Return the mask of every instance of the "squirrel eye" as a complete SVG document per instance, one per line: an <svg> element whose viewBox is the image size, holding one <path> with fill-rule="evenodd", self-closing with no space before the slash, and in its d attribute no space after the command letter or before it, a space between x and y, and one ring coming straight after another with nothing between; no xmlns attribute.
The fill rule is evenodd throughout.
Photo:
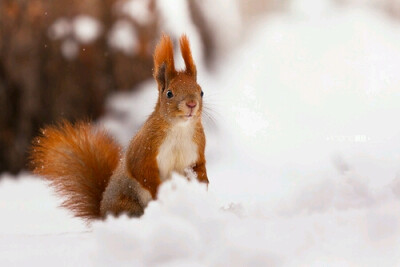
<svg viewBox="0 0 400 267"><path fill-rule="evenodd" d="M172 98L173 96L173 94L169 89L166 94L167 96L167 98Z"/></svg>
<svg viewBox="0 0 400 267"><path fill-rule="evenodd" d="M201 97L203 97L204 93L205 92L201 91Z"/></svg>

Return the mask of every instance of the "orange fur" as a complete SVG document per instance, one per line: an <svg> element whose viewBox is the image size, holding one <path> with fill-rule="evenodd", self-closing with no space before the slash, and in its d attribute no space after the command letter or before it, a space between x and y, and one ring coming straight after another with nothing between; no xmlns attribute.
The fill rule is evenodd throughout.
<svg viewBox="0 0 400 267"><path fill-rule="evenodd" d="M159 87L163 87L164 83L166 83L176 75L175 64L174 65L173 45L170 37L166 35L162 35L161 39L155 49L154 56L154 71L153 75L159 84Z"/></svg>
<svg viewBox="0 0 400 267"><path fill-rule="evenodd" d="M198 146L198 161L195 167L195 171L198 171L198 180L208 183L205 167L205 159L204 155L205 145L205 137L203 127L201 122L202 102L200 94L201 90L200 86L196 82L196 68L191 54L188 38L184 34L180 40L181 50L186 66L186 70L178 72L174 69L172 43L169 37L163 35L160 42L157 46L154 55L155 68L154 71L156 80L162 72L163 65L166 61L167 68L173 68L168 71L175 73L165 85L159 83L159 87L165 87L164 91L160 90L158 100L154 111L146 122L137 134L132 140L127 151L127 168L130 177L136 179L145 188L150 192L154 199L161 181L156 160L158 150L175 120L188 112L185 106L179 105L184 102L193 101L198 102L197 114L195 124L196 129L193 140ZM170 99L166 98L164 94L167 88L175 94L183 97Z"/></svg>
<svg viewBox="0 0 400 267"><path fill-rule="evenodd" d="M120 160L120 149L110 137L103 131L96 130L86 123L79 123L74 126L67 122L63 122L57 127L49 127L44 130L44 134L35 140L32 151L32 163L35 173L45 177L57 190L66 199L63 205L73 211L75 215L87 219L104 218L107 214L118 215L122 213L126 213L131 216L141 216L149 200L156 198L159 187L163 180L168 179L165 174L174 171L182 173L183 169L192 167L199 181L208 183L205 155L205 136L201 120L202 108L202 91L196 80L196 68L192 58L187 37L183 35L180 40L181 50L186 66L186 71L175 71L172 42L168 36L163 35L155 50L154 57L154 78L158 81L159 95L155 109L148 119L130 143L125 155ZM168 92L172 93L173 97L168 96ZM181 155L188 155L187 159Z"/></svg>
<svg viewBox="0 0 400 267"><path fill-rule="evenodd" d="M197 73L196 67L193 60L191 51L189 41L186 35L182 35L182 36L180 39L180 47L182 55L182 56L184 60L186 68L186 72L191 75L195 77L196 77Z"/></svg>
<svg viewBox="0 0 400 267"><path fill-rule="evenodd" d="M42 176L49 181L56 189L60 195L66 198L62 205L67 208L73 211L74 215L88 219L100 218L100 202L104 191L112 174L118 163L120 156L120 147L103 131L93 129L88 123L78 123L74 126L66 121L62 121L58 126L51 126L42 130L43 134L34 140L31 155L32 160L31 162L35 174Z"/></svg>

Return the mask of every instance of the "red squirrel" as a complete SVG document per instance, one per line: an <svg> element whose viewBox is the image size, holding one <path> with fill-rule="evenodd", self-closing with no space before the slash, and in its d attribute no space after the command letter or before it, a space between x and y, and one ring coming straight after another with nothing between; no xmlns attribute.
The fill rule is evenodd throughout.
<svg viewBox="0 0 400 267"><path fill-rule="evenodd" d="M97 129L84 122L79 122L73 125L65 120L57 125L44 128L41 135L34 140L31 155L31 162L34 173L47 179L60 195L66 198L62 205L71 210L75 216L89 220L105 218L109 214L117 216L123 213L136 217L141 216L149 201L156 198L158 189L162 182L168 180L173 172L185 175L187 171L193 170L199 181L208 184L204 152L206 141L201 119L203 91L197 82L197 72L187 37L183 35L180 39L180 48L185 64L185 70L177 71L174 64L173 45L169 36L163 35L154 52L154 70L153 74L158 86L158 99L153 112L132 140L124 154L116 142L103 130Z"/></svg>

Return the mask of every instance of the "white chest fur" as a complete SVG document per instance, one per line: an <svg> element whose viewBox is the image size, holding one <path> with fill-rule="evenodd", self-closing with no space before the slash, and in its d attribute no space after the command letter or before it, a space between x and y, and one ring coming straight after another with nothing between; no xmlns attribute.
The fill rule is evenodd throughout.
<svg viewBox="0 0 400 267"><path fill-rule="evenodd" d="M179 173L183 175L186 168L190 167L196 163L198 156L198 149L197 144L193 142L193 138L195 127L194 123L190 121L180 123L176 123L169 131L164 141L160 147L158 152L157 159L160 175L161 180L164 181L169 178L173 171Z"/></svg>

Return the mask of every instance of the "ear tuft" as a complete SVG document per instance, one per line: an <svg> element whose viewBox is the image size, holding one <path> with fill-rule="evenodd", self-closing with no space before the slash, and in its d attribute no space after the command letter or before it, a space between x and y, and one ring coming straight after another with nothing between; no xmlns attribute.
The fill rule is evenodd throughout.
<svg viewBox="0 0 400 267"><path fill-rule="evenodd" d="M159 88L164 89L167 87L168 83L176 74L174 63L173 46L171 39L168 35L163 34L160 41L156 47L154 54L154 71L153 75L159 84Z"/></svg>
<svg viewBox="0 0 400 267"><path fill-rule="evenodd" d="M182 56L184 60L186 68L185 72L191 75L196 79L197 75L197 72L196 67L193 60L191 51L189 41L186 35L185 34L181 36L180 41L180 45Z"/></svg>

